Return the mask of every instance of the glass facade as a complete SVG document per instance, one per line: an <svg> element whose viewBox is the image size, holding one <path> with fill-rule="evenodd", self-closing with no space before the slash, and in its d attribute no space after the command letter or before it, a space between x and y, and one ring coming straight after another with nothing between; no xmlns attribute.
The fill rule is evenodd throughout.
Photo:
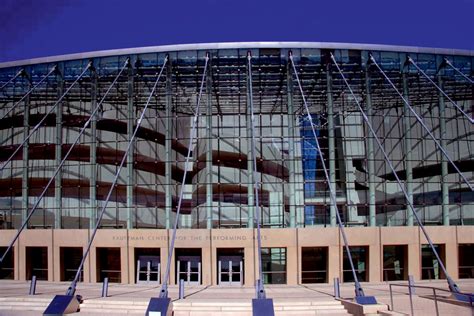
<svg viewBox="0 0 474 316"><path fill-rule="evenodd" d="M93 226L132 133L165 57L169 55L169 61L128 156L101 223L101 228L169 228L173 222L180 190L185 189L180 228L238 228L254 226L254 199L250 150L250 118L247 99L252 92L255 110L257 171L262 226L272 228L320 226L335 226L335 210L329 203L329 188L319 159L322 154L335 188L340 215L346 226L389 226L412 225L413 219L407 208L406 200L345 85L329 57L332 52L362 105L425 225L472 225L474 221L474 195L447 161L413 115L408 113L402 100L368 60L370 52L397 87L405 96L469 181L473 179L474 127L413 66L405 63L408 54L472 118L474 90L462 77L444 63L445 58L467 75L473 77L473 57L467 56L354 49L276 48L203 49L123 55L0 68L0 84L5 83L23 67L26 75L18 78L0 92L0 148L0 159L4 168L0 175L0 229L18 228L42 192L97 103L101 100L128 57L130 64L112 87L94 119L74 147L40 203L28 225L32 228L52 228L87 229ZM211 56L197 126L197 136L192 144L191 166L183 183L184 162L189 144L191 125L207 52ZM310 123L306 117L300 92L288 56L291 50L321 146L321 154L317 150ZM249 50L252 55L253 91L246 89L246 55ZM90 60L93 66L52 110L54 104L85 68ZM56 70L25 99L20 98L55 66ZM29 139L7 163L9 158L50 109L50 113Z"/></svg>

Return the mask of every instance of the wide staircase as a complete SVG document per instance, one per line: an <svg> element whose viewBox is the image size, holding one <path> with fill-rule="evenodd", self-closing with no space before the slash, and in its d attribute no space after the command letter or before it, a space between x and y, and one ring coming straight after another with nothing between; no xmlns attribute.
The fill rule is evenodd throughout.
<svg viewBox="0 0 474 316"><path fill-rule="evenodd" d="M252 310L251 301L247 300L189 299L173 301L173 310L175 316L211 316L218 315L227 316L252 316ZM350 315L344 308L340 302L335 300L320 300L316 301L306 300L280 300L274 300L274 307L276 316L291 315L333 315L335 316ZM99 298L86 300L81 304L79 315L97 316L110 315L144 315L148 304L148 300L119 300L111 298ZM0 316L33 315L41 315L51 301L51 298L38 298L26 296L22 297L0 298Z"/></svg>
<svg viewBox="0 0 474 316"><path fill-rule="evenodd" d="M39 298L31 296L25 296L21 297L0 297L0 316L27 315L42 315L42 314L51 301L51 298Z"/></svg>
<svg viewBox="0 0 474 316"><path fill-rule="evenodd" d="M252 316L252 308L250 300L197 300L188 299L174 302L173 308L175 316L215 316L219 315L226 316ZM304 300L289 300L275 299L274 304L275 316L292 315L299 315L303 316L310 315L350 315L339 301L333 300L318 301Z"/></svg>
<svg viewBox="0 0 474 316"><path fill-rule="evenodd" d="M93 299L85 300L80 306L80 311L79 315L96 316L107 314L108 315L144 315L148 305L149 301L147 300L115 300L111 298L104 299L103 298L99 299Z"/></svg>

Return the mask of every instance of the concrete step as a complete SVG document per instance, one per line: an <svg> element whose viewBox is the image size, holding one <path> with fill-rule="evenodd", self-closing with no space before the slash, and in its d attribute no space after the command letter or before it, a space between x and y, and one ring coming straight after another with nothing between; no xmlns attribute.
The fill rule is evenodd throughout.
<svg viewBox="0 0 474 316"><path fill-rule="evenodd" d="M379 311L378 315L391 316L408 316L410 315L405 313L394 311Z"/></svg>
<svg viewBox="0 0 474 316"><path fill-rule="evenodd" d="M14 307L39 307L46 306L50 303L48 302L2 302L0 308L5 307L11 306Z"/></svg>
<svg viewBox="0 0 474 316"><path fill-rule="evenodd" d="M145 312L148 305L148 301L115 300L107 299L96 299L92 300L85 300L80 306L80 315L101 315L105 314L128 315L143 315Z"/></svg>
<svg viewBox="0 0 474 316"><path fill-rule="evenodd" d="M250 300L238 300L234 301L224 300L181 300L173 303L174 316L212 316L216 315L227 316L252 316L252 305ZM275 315L279 316L288 315L332 315L345 316L350 315L345 309L341 302L335 300L327 301L321 301L299 300L274 300L274 305Z"/></svg>
<svg viewBox="0 0 474 316"><path fill-rule="evenodd" d="M213 300L207 299L195 300L185 299L173 302L173 307L174 315L179 316L252 316L252 305L250 300ZM336 316L349 315L340 302L335 300L327 301L293 300L280 299L282 300L274 300L275 316L292 315L331 315ZM148 305L149 301L139 300L121 300L105 298L85 300L80 307L80 315L92 316L115 315L143 315ZM15 297L10 298L9 297L0 298L0 316L27 315L37 315L44 311L53 298Z"/></svg>
<svg viewBox="0 0 474 316"><path fill-rule="evenodd" d="M104 299L90 299L88 300L84 300L81 306L84 305L96 304L107 305L124 305L143 306L148 306L149 301L137 300L124 300Z"/></svg>
<svg viewBox="0 0 474 316"><path fill-rule="evenodd" d="M42 312L34 311L24 311L12 310L5 310L1 309L0 312L0 316L37 316L42 314Z"/></svg>
<svg viewBox="0 0 474 316"><path fill-rule="evenodd" d="M5 302L31 302L50 302L52 298L44 298L26 297L0 297L0 304L2 304Z"/></svg>
<svg viewBox="0 0 474 316"><path fill-rule="evenodd" d="M81 303L81 307L80 305L81 310L97 309L112 310L144 310L148 307L146 306L137 306L129 305L131 306L123 305L112 305L108 304L104 305L99 304L89 305L82 305Z"/></svg>
<svg viewBox="0 0 474 316"><path fill-rule="evenodd" d="M113 309L93 308L81 309L80 312L78 315L97 315L97 316L106 314L106 315L110 314L111 315L144 315L146 310L146 308L139 310L127 310Z"/></svg>
<svg viewBox="0 0 474 316"><path fill-rule="evenodd" d="M52 299L50 298L21 297L20 297L0 297L0 316L15 315L37 315L41 314L46 308Z"/></svg>

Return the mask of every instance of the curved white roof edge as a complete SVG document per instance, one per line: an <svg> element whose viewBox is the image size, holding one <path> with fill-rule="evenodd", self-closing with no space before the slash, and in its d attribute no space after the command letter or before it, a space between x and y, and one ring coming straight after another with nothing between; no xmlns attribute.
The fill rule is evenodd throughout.
<svg viewBox="0 0 474 316"><path fill-rule="evenodd" d="M309 48L332 49L343 49L364 50L385 51L415 53L442 54L451 55L474 56L474 50L436 48L409 46L386 45L353 43L317 42L223 42L221 43L206 43L184 44L153 46L106 50L78 53L52 56L6 62L0 63L0 68L22 66L45 63L102 57L137 54L167 52L193 50L206 50L246 48Z"/></svg>

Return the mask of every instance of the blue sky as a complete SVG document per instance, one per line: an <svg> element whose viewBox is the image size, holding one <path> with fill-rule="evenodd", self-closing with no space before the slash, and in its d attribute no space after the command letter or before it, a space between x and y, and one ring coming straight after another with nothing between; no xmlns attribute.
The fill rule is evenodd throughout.
<svg viewBox="0 0 474 316"><path fill-rule="evenodd" d="M2 0L0 7L0 62L5 61L97 50L169 44L241 41L310 41L345 42L474 49L474 0L452 0L448 1L432 0L290 0L286 1L254 0L201 0L189 1L165 0Z"/></svg>

